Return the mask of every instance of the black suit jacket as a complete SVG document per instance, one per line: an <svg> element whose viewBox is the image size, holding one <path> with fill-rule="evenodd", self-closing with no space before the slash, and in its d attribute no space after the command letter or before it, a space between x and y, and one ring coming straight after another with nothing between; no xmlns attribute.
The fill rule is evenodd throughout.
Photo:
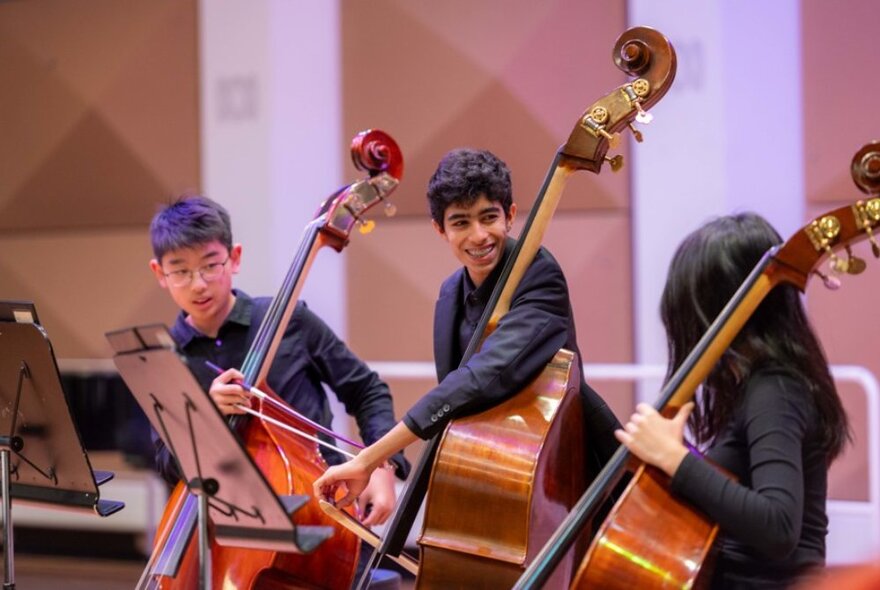
<svg viewBox="0 0 880 590"><path fill-rule="evenodd" d="M480 411L496 404L524 389L562 347L578 353L576 333L566 280L557 262L546 249L541 248L515 291L509 312L502 317L496 329L485 341L479 350L460 368L461 354L456 343L465 269L459 269L443 283L435 308L434 329L434 349L439 385L426 394L404 417L404 421L413 432L426 440L441 431L451 418ZM581 393L584 397L586 427L591 453L599 464L605 463L618 446L612 431L620 425L600 396L586 384L581 373ZM487 281L497 282L501 270L516 242L508 238L502 259Z"/></svg>

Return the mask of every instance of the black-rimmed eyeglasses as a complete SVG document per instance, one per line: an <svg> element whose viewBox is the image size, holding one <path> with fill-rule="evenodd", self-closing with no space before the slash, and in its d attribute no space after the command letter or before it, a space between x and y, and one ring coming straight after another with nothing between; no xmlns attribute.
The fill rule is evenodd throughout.
<svg viewBox="0 0 880 590"><path fill-rule="evenodd" d="M202 279L206 282L211 282L217 280L223 275L226 263L231 259L228 256L227 259L221 262L215 262L207 264L199 268L195 271L186 269L175 270L167 273L163 273L170 285L178 288L188 286L192 281L194 276L194 272L198 272Z"/></svg>

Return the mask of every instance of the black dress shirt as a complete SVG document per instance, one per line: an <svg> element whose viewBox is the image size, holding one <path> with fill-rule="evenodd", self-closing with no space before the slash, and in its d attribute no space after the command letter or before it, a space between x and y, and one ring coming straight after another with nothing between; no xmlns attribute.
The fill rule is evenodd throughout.
<svg viewBox="0 0 880 590"><path fill-rule="evenodd" d="M719 558L712 584L712 588L787 588L802 574L824 564L828 520L826 515L827 473L826 455L819 442L817 410L804 383L782 371L765 369L752 375L743 389L743 395L729 424L719 433L707 454L710 459L734 475L739 481L732 480L708 463L691 454L687 455L672 479L672 490L692 503L719 524L721 530Z"/></svg>
<svg viewBox="0 0 880 590"><path fill-rule="evenodd" d="M280 343L266 381L272 390L300 413L327 428L331 427L332 416L324 384L329 387L343 404L347 413L355 417L363 442L371 445L395 425L391 396L387 385L354 354L317 315L311 312L301 300L296 306ZM268 297L254 298L236 289L236 302L216 338L209 338L186 322L186 316L182 311L170 331L178 347L200 384L207 391L217 374L205 365L206 359L222 368L240 368L255 337L260 324L271 303ZM179 476L168 451L154 431L153 435L158 469L169 482L175 483ZM405 478L410 466L401 453L392 457L398 477ZM342 456L321 446L320 450L329 464L341 463Z"/></svg>

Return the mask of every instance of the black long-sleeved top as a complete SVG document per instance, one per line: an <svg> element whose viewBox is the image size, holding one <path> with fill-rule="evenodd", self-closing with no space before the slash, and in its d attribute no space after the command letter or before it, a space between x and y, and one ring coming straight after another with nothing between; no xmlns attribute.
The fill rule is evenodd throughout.
<svg viewBox="0 0 880 590"><path fill-rule="evenodd" d="M719 559L712 588L786 588L801 574L824 564L828 520L826 514L827 476L826 454L819 444L817 411L805 384L780 370L766 369L751 375L743 389L743 394L730 422L717 436L706 456L738 478L735 482L695 455L688 454L672 478L672 490L692 503L719 524L721 531Z"/></svg>
<svg viewBox="0 0 880 590"><path fill-rule="evenodd" d="M500 261L479 288L474 289L465 269L459 269L443 283L435 308L434 331L434 351L439 384L419 400L402 419L418 437L427 439L442 430L451 418L491 407L523 389L545 366L561 347L579 353L575 327L566 281L558 263L545 248L540 249L515 290L509 311L502 317L496 328L464 366L458 367L476 323L484 309L516 242L508 238ZM619 445L612 433L620 425L600 396L586 384L579 366L588 444L594 468L606 462Z"/></svg>
<svg viewBox="0 0 880 590"><path fill-rule="evenodd" d="M387 385L354 354L317 315L310 311L303 302L298 302L282 338L267 379L271 389L300 413L330 429L332 417L327 396L322 384L326 384L338 397L349 414L355 417L363 442L371 445L395 425L391 396ZM204 364L207 359L223 368L240 368L263 318L271 303L270 297L252 298L240 291L234 291L237 300L215 338L209 338L187 323L185 314L181 312L171 330L175 342L201 386L207 391L217 374ZM153 431L157 468L170 483L176 482L179 476L170 454L157 434ZM405 478L410 466L401 453L392 457L398 477ZM341 455L321 447L321 451L328 463L340 463Z"/></svg>

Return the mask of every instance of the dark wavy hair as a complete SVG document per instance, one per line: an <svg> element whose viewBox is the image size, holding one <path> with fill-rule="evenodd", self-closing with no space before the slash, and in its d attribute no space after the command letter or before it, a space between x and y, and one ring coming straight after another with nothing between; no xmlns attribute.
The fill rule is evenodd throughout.
<svg viewBox="0 0 880 590"><path fill-rule="evenodd" d="M708 375L691 421L692 429L699 443L710 442L731 417L742 389L752 372L764 367L783 369L805 384L814 402L820 422L818 435L830 461L839 454L850 437L847 419L821 347L809 323L798 291L793 285L781 284L771 291L748 320L729 348ZM715 219L689 235L679 246L672 260L661 301L661 317L666 330L669 359L667 381L682 363L768 249L782 242L778 232L764 219L753 212Z"/></svg>
<svg viewBox="0 0 880 590"><path fill-rule="evenodd" d="M160 209L153 218L150 227L150 237L155 258L160 262L165 253L183 248L189 248L217 240L230 251L232 247L232 233L230 217L225 207L206 197L195 195L181 197Z"/></svg>
<svg viewBox="0 0 880 590"><path fill-rule="evenodd" d="M505 216L509 216L510 208L512 204L512 189L510 171L505 163L489 151L461 148L448 152L440 161L428 184L427 195L431 217L440 227L444 227L443 217L447 208L454 204L467 207L476 201L481 195L485 195L491 202L499 202L503 209Z"/></svg>

